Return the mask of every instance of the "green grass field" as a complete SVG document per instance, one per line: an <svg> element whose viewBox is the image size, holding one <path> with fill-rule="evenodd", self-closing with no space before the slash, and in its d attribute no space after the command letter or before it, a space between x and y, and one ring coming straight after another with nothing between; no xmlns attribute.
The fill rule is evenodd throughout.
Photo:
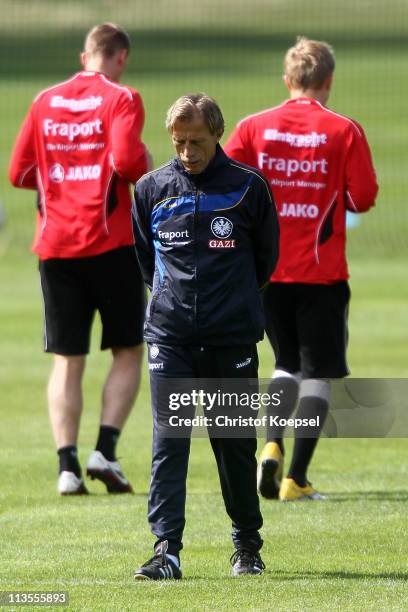
<svg viewBox="0 0 408 612"><path fill-rule="evenodd" d="M266 574L260 578L231 579L228 558L231 553L230 528L222 503L215 466L207 440L194 440L189 473L185 549L182 559L185 579L179 583L134 584L131 571L150 556L152 540L146 518L150 460L151 424L147 369L137 404L120 442L119 457L137 493L133 496L108 497L99 483L90 483L91 496L85 499L59 499L56 494L56 459L46 414L45 387L51 359L42 353L42 307L35 257L29 253L34 221L34 193L14 190L6 184L6 170L13 140L34 93L77 70L76 60L85 30L99 20L113 20L131 31L134 47L127 82L140 90L147 107L145 137L158 165L173 155L163 126L166 109L180 94L201 89L216 97L224 111L228 133L240 117L275 104L286 96L280 81L282 55L298 33L323 38L334 44L338 61L331 108L358 118L365 128L372 147L381 189L376 209L363 218L361 226L350 231L349 249L352 293L349 362L355 377L408 377L408 211L406 84L408 9L404 0L339 1L261 0L202 0L199 7L176 0L170 6L163 0L113 3L93 1L1 0L0 51L3 61L0 67L0 203L6 212L6 223L0 230L0 467L0 590L64 590L70 593L70 608L74 610L346 610L408 610L407 478L408 448L407 439L321 440L310 473L313 483L329 496L327 502L291 505L263 501ZM83 464L95 442L101 385L109 357L98 351L99 327L96 323L85 385L85 407L79 444ZM267 378L273 367L271 348L265 343L260 346L261 376Z"/></svg>

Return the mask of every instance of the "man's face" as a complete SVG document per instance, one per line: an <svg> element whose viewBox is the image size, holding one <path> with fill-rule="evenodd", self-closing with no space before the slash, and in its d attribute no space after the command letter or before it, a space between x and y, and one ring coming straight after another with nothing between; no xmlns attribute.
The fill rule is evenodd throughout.
<svg viewBox="0 0 408 612"><path fill-rule="evenodd" d="M198 174L204 171L215 154L216 150L216 146L219 140L219 136L210 132L202 117L198 116L191 121L175 121L171 135L176 152L187 172L194 174Z"/></svg>

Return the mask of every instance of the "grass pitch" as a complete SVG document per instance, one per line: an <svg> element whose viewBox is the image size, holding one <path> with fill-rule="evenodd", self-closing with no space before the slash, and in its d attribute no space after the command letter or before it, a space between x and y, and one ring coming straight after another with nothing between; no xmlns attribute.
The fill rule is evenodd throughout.
<svg viewBox="0 0 408 612"><path fill-rule="evenodd" d="M56 494L56 461L46 413L45 384L50 364L49 356L41 355L41 304L34 257L7 257L8 265L0 268L0 285L7 288L0 303L2 353L0 373L1 405L0 454L1 474L0 503L0 590L68 590L72 610L164 610L169 608L199 610L302 610L306 609L329 610L407 610L408 550L406 526L408 452L406 440L321 440L309 475L317 488L328 495L328 501L292 504L262 501L264 549L262 553L268 569L263 577L231 578L228 560L231 553L230 525L223 507L214 460L207 440L193 440L188 486L185 550L182 556L184 579L177 583L134 583L131 572L151 555L152 538L146 520L151 440L151 421L146 370L140 395L118 448L122 464L137 493L132 496L108 496L100 482L89 482L90 496L86 498L59 498ZM351 321L351 363L354 371L366 376L369 362L372 375L403 373L403 344L397 335L401 324L407 324L400 299L400 282L387 284L387 294L378 302L374 299L379 262L375 266L363 263L352 265L359 289L354 294ZM100 389L108 364L107 355L98 352L99 328L96 324L85 387L85 405L79 447L83 466L96 440ZM266 342L260 348L262 376L267 376L273 361ZM389 312L390 318L383 321L382 313ZM394 270L404 269L402 261ZM401 318L391 316L399 310Z"/></svg>
<svg viewBox="0 0 408 612"><path fill-rule="evenodd" d="M372 147L381 189L376 209L363 218L361 226L350 231L349 245L352 293L349 362L355 376L406 377L408 334L407 231L408 161L405 81L407 13L406 2L369 2L283 2L225 0L221 3L204 0L198 9L175 0L170 15L167 3L58 2L2 1L0 52L6 60L0 68L0 148L1 198L7 220L0 232L0 415L0 590L68 590L72 610L238 610L408 610L407 592L408 566L406 527L408 450L406 440L321 440L309 475L316 487L329 495L327 502L288 505L263 501L265 576L231 579L228 559L231 553L230 526L223 508L215 466L208 441L194 439L190 465L182 582L154 584L134 583L131 571L150 556L152 540L146 520L151 438L150 404L146 370L139 399L120 442L119 453L124 470L136 489L135 496L108 497L100 483L91 481L89 498L58 498L56 494L56 459L46 414L45 387L51 358L41 354L42 308L35 258L28 253L33 230L34 194L10 189L5 176L11 145L30 100L36 92L73 72L85 29L100 20L118 21L131 31L135 46L127 82L142 91L147 113L145 137L158 164L173 155L163 126L166 109L180 94L201 89L215 96L224 110L228 133L240 117L275 104L286 96L280 80L282 55L298 33L323 38L334 44L338 61L331 107L359 119L366 129ZM98 352L99 328L96 324L85 384L85 405L79 445L83 466L96 440L101 383L108 366L107 356ZM272 368L272 354L266 342L260 346L261 376L267 378Z"/></svg>

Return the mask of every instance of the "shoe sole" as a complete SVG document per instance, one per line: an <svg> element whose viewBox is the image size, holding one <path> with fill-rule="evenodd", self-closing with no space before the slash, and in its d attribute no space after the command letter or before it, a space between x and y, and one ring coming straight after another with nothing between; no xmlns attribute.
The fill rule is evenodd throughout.
<svg viewBox="0 0 408 612"><path fill-rule="evenodd" d="M86 475L93 480L97 479L101 481L106 486L109 493L116 494L129 493L133 493L133 489L130 484L125 485L119 481L111 471L107 470L103 470L87 469Z"/></svg>
<svg viewBox="0 0 408 612"><path fill-rule="evenodd" d="M280 483L277 476L280 466L279 462L274 459L264 459L260 467L260 477L258 481L258 490L261 496L267 499L278 499L280 487Z"/></svg>
<svg viewBox="0 0 408 612"><path fill-rule="evenodd" d="M232 576L235 577L245 576L249 575L254 576L258 576L264 573L263 570L261 571L249 571L236 573L232 573Z"/></svg>
<svg viewBox="0 0 408 612"><path fill-rule="evenodd" d="M284 503L299 502L306 502L321 501L325 501L326 497L322 495L318 494L320 496L315 496L303 495L299 497L290 499L280 499L280 501Z"/></svg>
<svg viewBox="0 0 408 612"><path fill-rule="evenodd" d="M85 486L86 485L81 485L81 487L75 491L69 492L59 492L60 496L68 496L83 495L87 495L90 493L89 492Z"/></svg>
<svg viewBox="0 0 408 612"><path fill-rule="evenodd" d="M152 578L143 574L134 574L134 578L135 580L154 581L156 582L166 580L180 580L183 576L179 576L175 577L175 576L167 578L163 577L157 578Z"/></svg>

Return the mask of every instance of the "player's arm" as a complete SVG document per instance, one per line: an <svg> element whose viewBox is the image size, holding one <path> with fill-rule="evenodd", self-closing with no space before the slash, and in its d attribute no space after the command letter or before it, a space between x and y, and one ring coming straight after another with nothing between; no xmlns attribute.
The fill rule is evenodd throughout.
<svg viewBox="0 0 408 612"><path fill-rule="evenodd" d="M370 149L362 127L357 124L352 126L348 150L346 160L346 183L345 200L347 209L356 213L360 213L365 211L374 206L376 197L378 192L378 187L375 170L373 164Z"/></svg>
<svg viewBox="0 0 408 612"><path fill-rule="evenodd" d="M245 121L238 124L233 131L226 142L223 146L225 153L231 158L246 164L256 167L257 161L253 151L251 135L249 133L249 126Z"/></svg>
<svg viewBox="0 0 408 612"><path fill-rule="evenodd" d="M151 224L150 201L146 187L138 182L135 187L132 209L132 213L133 231L136 251L144 279L147 286L152 289L155 264L153 238L151 230Z"/></svg>
<svg viewBox="0 0 408 612"><path fill-rule="evenodd" d="M262 178L257 175L254 186L255 190L254 199L250 206L254 213L253 218L253 240L255 261L257 278L259 287L262 288L269 281L270 277L275 269L279 255L279 226L276 208L272 192L266 179Z"/></svg>
<svg viewBox="0 0 408 612"><path fill-rule="evenodd" d="M9 180L15 187L33 189L37 189L36 171L37 167L35 148L35 138L34 129L33 110L31 108L24 121L16 140L9 166Z"/></svg>
<svg viewBox="0 0 408 612"><path fill-rule="evenodd" d="M141 135L144 123L144 111L142 102L140 97L135 91L131 94L129 90L129 95L124 94L118 103L114 113L111 129L111 160L113 168L118 175L130 182L135 183L149 168L152 163L151 157L141 139Z"/></svg>

